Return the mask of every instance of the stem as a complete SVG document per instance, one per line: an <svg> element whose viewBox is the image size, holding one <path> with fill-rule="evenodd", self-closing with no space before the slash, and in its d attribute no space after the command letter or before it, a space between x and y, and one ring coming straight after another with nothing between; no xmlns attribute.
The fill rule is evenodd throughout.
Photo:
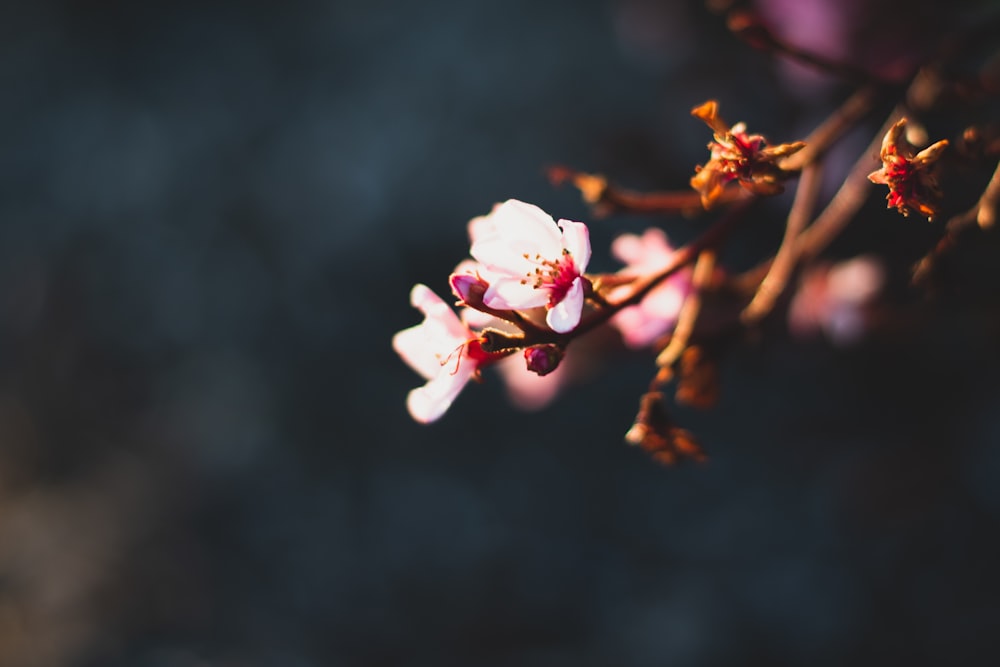
<svg viewBox="0 0 1000 667"><path fill-rule="evenodd" d="M794 246L796 258L799 262L808 261L818 255L843 229L863 205L867 198L870 184L867 176L878 164L877 156L884 135L903 114L903 106L897 106L890 114L883 125L852 168L841 187L815 221L796 238Z"/></svg>
<svg viewBox="0 0 1000 667"><path fill-rule="evenodd" d="M687 346L694 329L701 307L701 292L710 281L715 265L716 253L709 248L699 254L694 269L692 284L693 288L685 300L680 310L673 334L668 344L657 357L656 361L657 367L666 368L673 365Z"/></svg>
<svg viewBox="0 0 1000 667"><path fill-rule="evenodd" d="M703 210L700 194L692 190L688 190L645 193L618 187L608 182L606 178L598 174L590 174L559 165L548 168L548 176L553 185L560 185L569 180L581 193L583 200L593 208L596 216L603 217L619 211L638 214L676 214L689 215ZM746 192L734 188L725 192L720 199L720 203L732 202L748 197Z"/></svg>
<svg viewBox="0 0 1000 667"><path fill-rule="evenodd" d="M1000 202L1000 162L990 180L976 204L966 211L951 218L945 227L945 233L935 246L914 267L911 283L915 285L923 283L931 274L942 257L956 245L961 234L975 225L984 230L992 228L996 220L998 202Z"/></svg>
<svg viewBox="0 0 1000 667"><path fill-rule="evenodd" d="M816 161L849 129L870 112L878 94L878 89L874 86L867 86L858 90L846 100L825 120L818 126L803 140L806 145L803 149L783 160L779 167L787 171L796 171Z"/></svg>
<svg viewBox="0 0 1000 667"><path fill-rule="evenodd" d="M784 291L789 278L797 263L797 257L794 249L795 243L812 214L819 191L822 169L818 163L810 163L803 170L787 220L783 240L767 272L750 303L741 313L741 320L748 325L757 323L772 310L778 298Z"/></svg>
<svg viewBox="0 0 1000 667"><path fill-rule="evenodd" d="M881 78L864 69L851 64L833 60L782 41L763 23L755 12L743 9L731 11L727 19L727 27L736 35L756 49L782 56L846 80L863 84L892 85L890 81Z"/></svg>

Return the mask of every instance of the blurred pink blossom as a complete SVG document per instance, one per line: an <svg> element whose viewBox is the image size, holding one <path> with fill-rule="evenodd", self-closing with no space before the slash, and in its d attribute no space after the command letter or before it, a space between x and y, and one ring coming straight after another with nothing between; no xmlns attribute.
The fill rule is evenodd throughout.
<svg viewBox="0 0 1000 667"><path fill-rule="evenodd" d="M611 324L619 330L626 345L631 348L642 348L648 346L669 331L676 322L679 311L690 289L691 269L685 269L676 273L649 292L637 305L626 307L611 319ZM616 237L611 246L612 254L628 266L619 271L620 275L637 277L657 272L669 264L674 252L664 232L657 228L649 228L642 235L626 234ZM611 300L625 297L632 289L629 285L613 289L609 296Z"/></svg>
<svg viewBox="0 0 1000 667"><path fill-rule="evenodd" d="M792 299L788 312L789 327L793 334L803 336L821 332L837 345L849 345L861 339L868 328L867 308L881 290L884 282L884 268L878 260L869 256L861 256L838 264L817 266L807 269L803 276L799 287Z"/></svg>

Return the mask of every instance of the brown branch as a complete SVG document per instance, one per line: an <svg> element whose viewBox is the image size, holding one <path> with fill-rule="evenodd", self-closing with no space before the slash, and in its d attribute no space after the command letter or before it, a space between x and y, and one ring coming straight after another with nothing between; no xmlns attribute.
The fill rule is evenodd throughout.
<svg viewBox="0 0 1000 667"><path fill-rule="evenodd" d="M583 199L591 207L595 217L605 217L613 213L620 212L642 214L679 214L687 216L703 211L700 194L692 190L656 192L645 193L621 188L608 182L605 176L578 171L562 165L555 165L547 169L547 175L551 183L556 186L569 182L580 191ZM720 201L726 203L747 198L748 194L736 187L726 191Z"/></svg>
<svg viewBox="0 0 1000 667"><path fill-rule="evenodd" d="M903 115L903 107L897 106L890 114L878 132L855 163L841 186L824 209L814 221L796 237L790 251L796 265L810 260L818 255L846 226L867 200L870 186L867 176L878 163L877 156L884 134ZM771 257L732 280L731 285L738 292L744 293L755 290L768 273L775 258Z"/></svg>
<svg viewBox="0 0 1000 667"><path fill-rule="evenodd" d="M818 163L811 163L803 169L801 176L787 220L783 240L766 274L762 280L752 300L742 312L740 317L744 324L752 325L758 322L772 310L778 298L784 291L788 281L797 263L797 255L795 251L795 243L812 214L818 196L822 170Z"/></svg>
<svg viewBox="0 0 1000 667"><path fill-rule="evenodd" d="M780 167L787 171L797 171L821 158L832 145L848 130L870 112L878 95L878 89L873 86L867 86L858 90L846 100L825 120L804 138L805 148L782 161Z"/></svg>
<svg viewBox="0 0 1000 667"><path fill-rule="evenodd" d="M778 38L761 20L756 12L744 9L733 9L727 17L727 27L738 37L755 49L781 56L848 81L852 81L861 84L871 84L885 86L893 85L894 82L882 78L863 68L847 63L836 61L787 43Z"/></svg>
<svg viewBox="0 0 1000 667"><path fill-rule="evenodd" d="M692 289L685 300L680 310L674 330L669 342L657 357L656 364L662 369L666 369L673 365L687 346L701 310L701 293L708 284L714 271L716 255L712 249L706 249L699 254L694 269L692 280Z"/></svg>
<svg viewBox="0 0 1000 667"><path fill-rule="evenodd" d="M865 203L870 192L870 185L868 175L878 163L877 155L884 135L903 114L903 107L897 106L893 110L852 168L840 188L825 208L810 226L797 237L794 247L798 262L808 261L816 256L838 235Z"/></svg>
<svg viewBox="0 0 1000 667"><path fill-rule="evenodd" d="M990 180L976 204L966 211L951 218L945 226L945 233L931 251L915 264L911 282L915 285L924 284L937 267L940 261L958 242L959 237L966 231L975 227L985 230L992 228L996 222L998 203L1000 199L1000 165L999 163Z"/></svg>

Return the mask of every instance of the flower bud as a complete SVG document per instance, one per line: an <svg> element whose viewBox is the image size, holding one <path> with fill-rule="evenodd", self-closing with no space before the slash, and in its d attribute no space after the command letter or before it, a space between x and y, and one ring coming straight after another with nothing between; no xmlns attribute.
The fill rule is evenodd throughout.
<svg viewBox="0 0 1000 667"><path fill-rule="evenodd" d="M481 278L478 274L468 273L454 273L449 278L449 283L453 292L464 304L474 308L483 306L483 297L489 286L487 282Z"/></svg>
<svg viewBox="0 0 1000 667"><path fill-rule="evenodd" d="M524 355L528 370L534 372L540 376L544 376L556 369L564 356L564 352L559 346L552 344L539 344L524 349Z"/></svg>

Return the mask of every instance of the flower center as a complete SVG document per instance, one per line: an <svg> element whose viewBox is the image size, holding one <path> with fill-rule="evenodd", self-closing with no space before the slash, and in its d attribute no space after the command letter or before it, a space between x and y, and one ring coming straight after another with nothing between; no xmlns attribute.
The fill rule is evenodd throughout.
<svg viewBox="0 0 1000 667"><path fill-rule="evenodd" d="M536 289L549 289L549 308L563 300L575 281L580 275L571 254L567 249L563 249L561 257L556 260L547 259L537 254L532 258L526 252L523 258L536 265L533 270L527 273L525 278L521 280L521 284L531 284Z"/></svg>

